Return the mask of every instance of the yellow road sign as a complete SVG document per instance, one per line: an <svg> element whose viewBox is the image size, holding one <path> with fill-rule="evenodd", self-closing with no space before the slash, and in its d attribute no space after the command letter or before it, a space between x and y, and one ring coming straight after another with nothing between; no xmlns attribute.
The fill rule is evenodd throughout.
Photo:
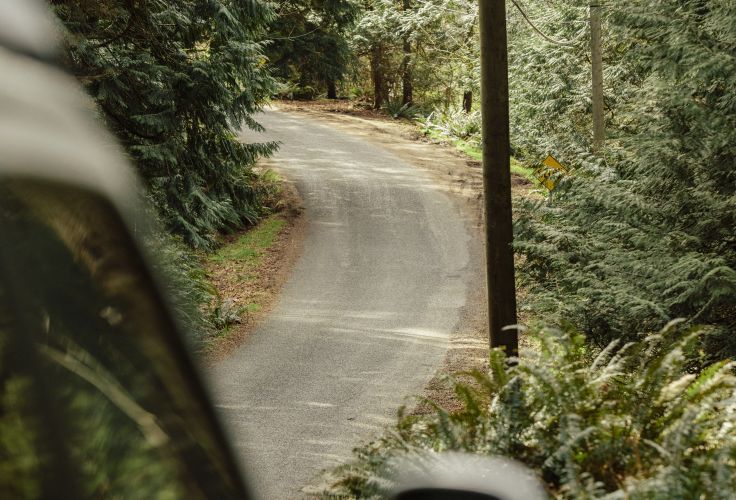
<svg viewBox="0 0 736 500"><path fill-rule="evenodd" d="M558 175L568 173L568 170L558 161L551 155L549 155L543 161L541 166L535 171L535 176L537 177L541 184L551 191L555 186L554 178Z"/></svg>
<svg viewBox="0 0 736 500"><path fill-rule="evenodd" d="M567 169L555 159L552 155L548 155L547 157L542 163L547 166L556 170L564 172L567 172Z"/></svg>

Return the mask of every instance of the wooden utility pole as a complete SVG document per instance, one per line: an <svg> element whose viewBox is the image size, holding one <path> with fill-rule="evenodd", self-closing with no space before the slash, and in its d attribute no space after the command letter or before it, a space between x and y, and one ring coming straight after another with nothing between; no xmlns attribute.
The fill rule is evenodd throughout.
<svg viewBox="0 0 736 500"><path fill-rule="evenodd" d="M505 0L479 0L479 18L481 46L481 97L484 193L485 202L486 256L490 346L504 348L508 356L518 356L518 337L516 329L503 330L505 326L516 325L516 298L514 264L512 244L513 239L510 173L509 107L508 86L508 66Z"/></svg>
<svg viewBox="0 0 736 500"><path fill-rule="evenodd" d="M591 50L592 72L592 106L593 128L593 151L597 153L603 147L605 140L605 131L604 112L603 89L602 57L601 38L601 20L600 3L594 0L589 6L590 12Z"/></svg>
<svg viewBox="0 0 736 500"><path fill-rule="evenodd" d="M403 57L401 65L402 79L402 105L410 105L413 101L413 82L412 59L412 49L410 37L410 33L405 33L402 42ZM402 0L402 6L404 15L412 9L412 4L411 0Z"/></svg>

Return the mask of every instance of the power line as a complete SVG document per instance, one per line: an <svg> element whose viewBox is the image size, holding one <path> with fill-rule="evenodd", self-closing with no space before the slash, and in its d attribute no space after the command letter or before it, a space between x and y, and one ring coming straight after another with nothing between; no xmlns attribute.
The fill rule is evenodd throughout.
<svg viewBox="0 0 736 500"><path fill-rule="evenodd" d="M576 44L572 42L562 41L555 40L544 33L538 28L534 24L529 18L522 8L516 0L511 0L514 5L519 11L525 20L531 27L531 28L547 41L556 45L570 47L576 46Z"/></svg>
<svg viewBox="0 0 736 500"><path fill-rule="evenodd" d="M283 37L276 37L266 39L269 41L278 40L292 40L307 36L315 32L321 28L323 26L319 26L308 32L299 35Z"/></svg>

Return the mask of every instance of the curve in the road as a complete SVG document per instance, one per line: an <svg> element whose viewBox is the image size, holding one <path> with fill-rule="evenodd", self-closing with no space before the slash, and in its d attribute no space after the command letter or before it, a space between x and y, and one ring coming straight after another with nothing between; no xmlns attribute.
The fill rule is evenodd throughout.
<svg viewBox="0 0 736 500"><path fill-rule="evenodd" d="M299 498L301 488L315 478L321 470L350 458L351 449L364 440L377 436L394 418L399 406L412 402L409 396L419 393L442 362L450 334L466 301L469 268L468 237L463 218L445 193L426 174L388 152L359 139L298 115L270 111L258 117L268 133L244 137L249 141L277 140L283 143L272 164L297 186L305 202L309 225L303 253L273 312L249 337L245 344L210 371L218 406L261 497L269 499Z"/></svg>

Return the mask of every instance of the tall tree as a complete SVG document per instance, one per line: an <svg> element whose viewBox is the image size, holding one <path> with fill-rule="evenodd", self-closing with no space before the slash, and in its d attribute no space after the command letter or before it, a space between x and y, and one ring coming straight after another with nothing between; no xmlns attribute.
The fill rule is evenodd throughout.
<svg viewBox="0 0 736 500"><path fill-rule="evenodd" d="M297 88L298 92L310 97L319 92L326 92L329 98L337 98L337 85L343 78L352 60L352 54L347 39L347 30L352 26L358 12L358 7L354 0L307 0L296 2L288 0L281 0L275 4L276 17L269 23L269 35L272 39L265 50L275 76Z"/></svg>
<svg viewBox="0 0 736 500"><path fill-rule="evenodd" d="M412 54L411 33L408 29L402 36L402 45L403 57L401 65L402 81L402 104L406 106L413 102L413 83L412 60ZM405 15L411 10L412 6L411 0L402 0L402 10Z"/></svg>
<svg viewBox="0 0 736 500"><path fill-rule="evenodd" d="M257 41L264 39L266 23L272 19L272 11L258 0L149 0L145 2L122 0L53 0L53 8L66 29L66 42L69 67L95 99L103 116L126 148L147 185L150 195L169 227L195 246L209 246L215 232L234 228L259 218L260 206L256 178L251 168L258 155L268 155L275 146L268 144L241 144L233 131L244 123L255 130L261 127L250 117L273 90L272 80L263 66L263 45Z"/></svg>
<svg viewBox="0 0 736 500"><path fill-rule="evenodd" d="M471 92L476 89L479 80L477 40L473 36L473 27L477 22L477 6L473 0L365 0L362 14L352 33L352 44L357 55L368 62L375 107L379 107L390 100L406 104L413 102L419 93L425 105L440 101L447 103L452 99L459 80ZM468 79L470 73L475 75Z"/></svg>
<svg viewBox="0 0 736 500"><path fill-rule="evenodd" d="M592 80L592 97L591 99L592 105L593 139L592 143L594 152L599 152L603 146L605 139L604 110L603 81L602 53L601 36L601 0L594 0L590 5L590 33Z"/></svg>

